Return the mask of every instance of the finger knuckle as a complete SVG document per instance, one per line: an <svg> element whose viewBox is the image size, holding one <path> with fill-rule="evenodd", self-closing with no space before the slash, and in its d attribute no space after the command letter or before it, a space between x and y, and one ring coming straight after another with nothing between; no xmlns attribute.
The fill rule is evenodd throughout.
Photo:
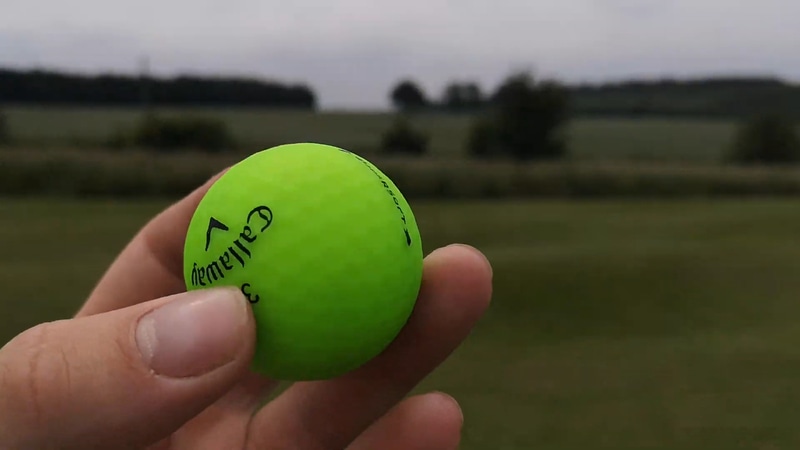
<svg viewBox="0 0 800 450"><path fill-rule="evenodd" d="M287 450L301 448L307 450L322 450L334 448L346 448L348 439L339 432L331 430L326 431L324 426L318 426L311 428L306 425L302 424L300 420L296 421L290 420L281 422L281 426L261 427L262 422L269 422L266 417L261 417L261 421L257 418L252 418L248 425L246 436L245 450L253 450L267 448L274 450Z"/></svg>
<svg viewBox="0 0 800 450"><path fill-rule="evenodd" d="M70 367L62 348L53 342L53 323L38 325L20 334L9 346L15 355L9 366L5 367L2 391L6 401L11 401L19 419L32 426L45 426L49 414L60 407L59 403L65 397L51 395L55 392L70 392Z"/></svg>

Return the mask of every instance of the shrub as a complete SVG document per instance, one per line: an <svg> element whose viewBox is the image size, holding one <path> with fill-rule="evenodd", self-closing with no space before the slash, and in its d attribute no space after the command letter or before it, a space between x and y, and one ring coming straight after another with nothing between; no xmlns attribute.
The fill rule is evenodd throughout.
<svg viewBox="0 0 800 450"><path fill-rule="evenodd" d="M729 156L733 162L741 164L786 164L800 161L800 140L796 132L794 123L789 119L776 115L762 115L742 124L735 137Z"/></svg>
<svg viewBox="0 0 800 450"><path fill-rule="evenodd" d="M469 131L467 143L467 150L470 155L476 158L488 158L496 155L500 153L496 146L496 140L494 134L495 130L491 121L484 119L479 119L474 122Z"/></svg>
<svg viewBox="0 0 800 450"><path fill-rule="evenodd" d="M384 133L381 144L381 148L385 153L394 154L400 154L421 155L427 153L428 147L429 137L411 126L410 122L404 116L398 116L391 127Z"/></svg>
<svg viewBox="0 0 800 450"><path fill-rule="evenodd" d="M212 151L219 151L230 148L235 147L235 140L223 121L209 118L161 118L153 116L146 116L134 131L130 143L135 146L161 150L192 149ZM113 139L117 143L125 143L125 139L117 134Z"/></svg>

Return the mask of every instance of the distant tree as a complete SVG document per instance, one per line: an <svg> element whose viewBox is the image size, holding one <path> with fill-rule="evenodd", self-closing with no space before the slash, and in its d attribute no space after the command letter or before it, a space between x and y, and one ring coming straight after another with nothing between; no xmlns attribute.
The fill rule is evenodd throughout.
<svg viewBox="0 0 800 450"><path fill-rule="evenodd" d="M393 105L398 109L402 111L418 110L428 106L429 102L422 88L412 80L406 79L398 83L392 90L390 95Z"/></svg>
<svg viewBox="0 0 800 450"><path fill-rule="evenodd" d="M470 110L480 107L483 102L482 93L478 84L473 82L462 83L454 82L447 85L442 96L442 106L449 110L455 111Z"/></svg>
<svg viewBox="0 0 800 450"><path fill-rule="evenodd" d="M445 87L444 92L442 96L441 102L444 107L448 109L455 110L462 109L464 105L464 101L462 97L461 85L457 83L450 83Z"/></svg>
<svg viewBox="0 0 800 450"><path fill-rule="evenodd" d="M462 87L463 93L463 97L468 105L479 106L483 101L483 95L482 91L480 87L477 83L471 82L463 85Z"/></svg>
<svg viewBox="0 0 800 450"><path fill-rule="evenodd" d="M474 124L469 143L469 150L472 155L484 157L505 155L520 160L556 159L565 156L567 149L566 142L561 131L569 117L569 98L567 90L555 81L537 81L529 74L525 72L509 76L497 90L491 99L491 107L486 116L481 118Z"/></svg>
<svg viewBox="0 0 800 450"><path fill-rule="evenodd" d="M800 141L793 121L779 115L771 114L764 114L742 124L736 134L729 156L732 161L741 164L788 164L800 161Z"/></svg>

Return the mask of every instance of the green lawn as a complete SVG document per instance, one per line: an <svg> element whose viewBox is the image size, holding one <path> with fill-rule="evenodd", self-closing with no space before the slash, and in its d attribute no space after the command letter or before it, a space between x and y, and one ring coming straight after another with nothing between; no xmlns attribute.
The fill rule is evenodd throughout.
<svg viewBox="0 0 800 450"><path fill-rule="evenodd" d="M589 159L653 161L661 160L706 163L718 162L732 137L733 124L728 122L693 119L674 119L670 120L580 119L570 124L567 131L573 156L579 160ZM170 109L161 112L166 115L208 115L222 118L246 148L251 151L281 143L301 141L317 141L341 146L368 153L380 142L380 136L391 124L392 116L387 114L330 113L316 114L306 112L276 111L252 109ZM6 107L9 127L16 137L34 145L43 145L72 143L77 145L105 141L116 130L131 128L139 116L135 109L123 109ZM431 155L445 157L464 154L471 117L436 114L425 114L416 118L414 122L430 136Z"/></svg>
<svg viewBox="0 0 800 450"><path fill-rule="evenodd" d="M796 449L800 443L800 328L796 325L800 316L800 200L748 201L454 203L413 202L427 249L455 241L469 242L484 250L495 266L495 297L492 308L466 344L420 388L446 390L460 399L466 413L463 449L617 449ZM4 257L0 261L0 281L4 290L0 304L0 343L36 322L70 316L129 237L165 204L152 202L125 203L29 200L0 201L0 234Z"/></svg>

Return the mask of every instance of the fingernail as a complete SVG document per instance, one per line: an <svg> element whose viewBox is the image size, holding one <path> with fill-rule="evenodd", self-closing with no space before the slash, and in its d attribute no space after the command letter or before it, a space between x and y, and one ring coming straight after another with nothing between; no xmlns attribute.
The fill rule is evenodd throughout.
<svg viewBox="0 0 800 450"><path fill-rule="evenodd" d="M220 288L188 292L174 300L150 312L139 320L136 332L137 345L145 362L156 374L172 377L187 377L205 374L233 360L239 352L243 342L243 332L248 319L246 301L237 290L229 288Z"/></svg>

